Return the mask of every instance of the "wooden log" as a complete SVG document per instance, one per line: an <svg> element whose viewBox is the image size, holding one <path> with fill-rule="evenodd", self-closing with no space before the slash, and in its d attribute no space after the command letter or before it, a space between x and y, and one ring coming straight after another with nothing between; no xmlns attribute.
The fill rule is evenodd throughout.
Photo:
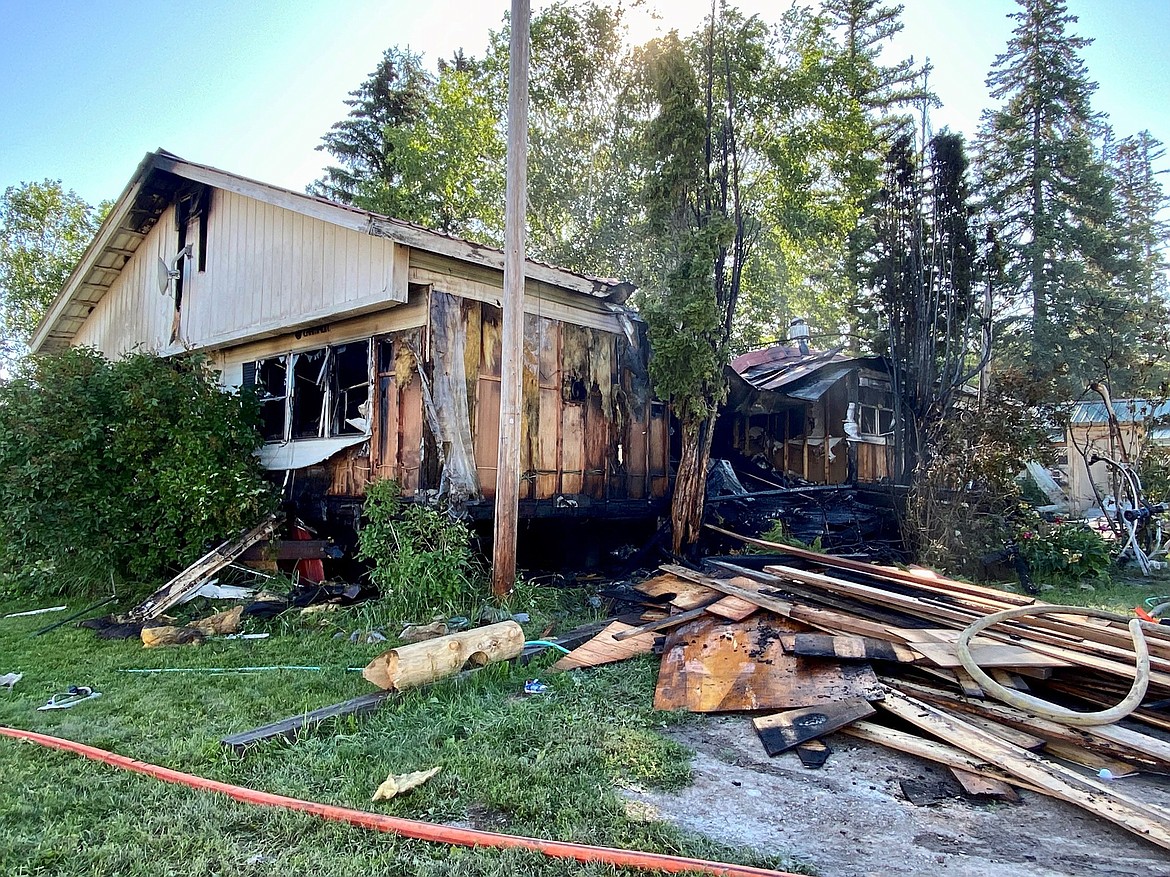
<svg viewBox="0 0 1170 877"><path fill-rule="evenodd" d="M375 658L363 671L363 677L381 689L400 690L428 683L440 678L457 673L467 665L480 666L517 657L524 648L524 630L513 620L503 622L389 650Z"/></svg>
<svg viewBox="0 0 1170 877"><path fill-rule="evenodd" d="M1036 786L1046 794L1064 800L1112 822L1165 849L1170 849L1170 815L1138 800L1120 793L1115 788L1087 778L1064 766L1051 762L1000 739L936 707L889 688L885 698L878 702L883 709L902 719L979 758L985 758L1018 779Z"/></svg>

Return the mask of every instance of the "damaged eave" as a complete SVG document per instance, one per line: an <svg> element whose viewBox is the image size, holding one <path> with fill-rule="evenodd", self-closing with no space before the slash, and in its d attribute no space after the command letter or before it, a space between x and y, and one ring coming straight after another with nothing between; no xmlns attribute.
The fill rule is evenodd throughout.
<svg viewBox="0 0 1170 877"><path fill-rule="evenodd" d="M124 226L138 200L157 154L149 152L140 163L133 176L109 213L35 331L29 344L31 353L49 352L67 347L83 323L145 236L138 230Z"/></svg>

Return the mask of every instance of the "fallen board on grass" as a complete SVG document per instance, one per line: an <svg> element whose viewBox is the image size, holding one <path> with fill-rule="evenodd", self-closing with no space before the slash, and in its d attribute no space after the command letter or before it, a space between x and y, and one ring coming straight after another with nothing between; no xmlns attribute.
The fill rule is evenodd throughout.
<svg viewBox="0 0 1170 877"><path fill-rule="evenodd" d="M241 556L247 549L263 540L270 538L283 519L283 515L273 514L251 530L233 540L228 540L193 563L128 613L131 621L143 621L157 617L189 593L202 585L206 580Z"/></svg>
<svg viewBox="0 0 1170 877"><path fill-rule="evenodd" d="M644 632L630 638L615 640L616 635L635 630L634 626L620 622L613 622L597 635L557 661L550 669L557 670L567 670L588 667L598 666L619 661L652 651L656 638L654 632Z"/></svg>
<svg viewBox="0 0 1170 877"><path fill-rule="evenodd" d="M294 741L302 733L313 730L330 719L368 714L378 710L393 692L380 691L283 719L269 724L222 738L220 744L240 754L259 742L279 738Z"/></svg>
<svg viewBox="0 0 1170 877"><path fill-rule="evenodd" d="M800 631L798 625L783 618L757 616L741 622L729 622L707 616L669 634L662 659L653 706L663 710L685 709L694 712L713 712L810 707L850 698L879 698L881 689L871 668L864 664L844 664L830 660L786 655L778 642L781 635Z"/></svg>

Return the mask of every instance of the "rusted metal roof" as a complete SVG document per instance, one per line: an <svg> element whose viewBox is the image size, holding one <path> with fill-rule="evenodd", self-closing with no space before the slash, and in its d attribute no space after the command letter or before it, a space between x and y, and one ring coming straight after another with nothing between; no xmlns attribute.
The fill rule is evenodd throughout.
<svg viewBox="0 0 1170 877"><path fill-rule="evenodd" d="M796 344L782 343L741 354L731 362L730 367L744 382L757 391L774 392L805 401L816 401L848 373L860 368L869 368L888 372L888 363L883 357L858 357L843 353L840 347L825 351L810 350L803 354Z"/></svg>
<svg viewBox="0 0 1170 877"><path fill-rule="evenodd" d="M756 390L778 391L811 376L829 364L853 362L853 358L841 353L841 348L825 351L811 351L803 354L796 345L781 343L740 355L731 362L731 368Z"/></svg>

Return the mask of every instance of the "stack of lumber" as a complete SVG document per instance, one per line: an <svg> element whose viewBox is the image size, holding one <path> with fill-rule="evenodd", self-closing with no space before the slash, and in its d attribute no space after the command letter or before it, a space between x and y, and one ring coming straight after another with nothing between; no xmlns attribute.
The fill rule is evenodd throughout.
<svg viewBox="0 0 1170 877"><path fill-rule="evenodd" d="M1170 628L1146 625L1151 680L1142 706L1122 723L1077 727L1002 703L988 696L960 664L955 643L969 624L1004 609L1041 604L1028 597L946 578L928 570L885 567L767 543L778 555L760 570L714 561L705 572L669 565L638 588L646 600L642 624L615 623L554 665L559 669L587 667L654 651L662 655L654 706L698 712L741 711L755 713L754 727L770 756L790 749L815 760L819 738L836 731L927 759L949 768L963 790L982 800L1017 801L1019 788L1062 799L1170 849L1170 814L1112 780L1138 772L1170 773L1170 715L1159 708L1170 696ZM1131 633L1121 622L1066 613L1016 618L991 627L971 641L974 662L1000 684L1064 706L1090 712L1115 704L1129 690L1136 672Z"/></svg>

